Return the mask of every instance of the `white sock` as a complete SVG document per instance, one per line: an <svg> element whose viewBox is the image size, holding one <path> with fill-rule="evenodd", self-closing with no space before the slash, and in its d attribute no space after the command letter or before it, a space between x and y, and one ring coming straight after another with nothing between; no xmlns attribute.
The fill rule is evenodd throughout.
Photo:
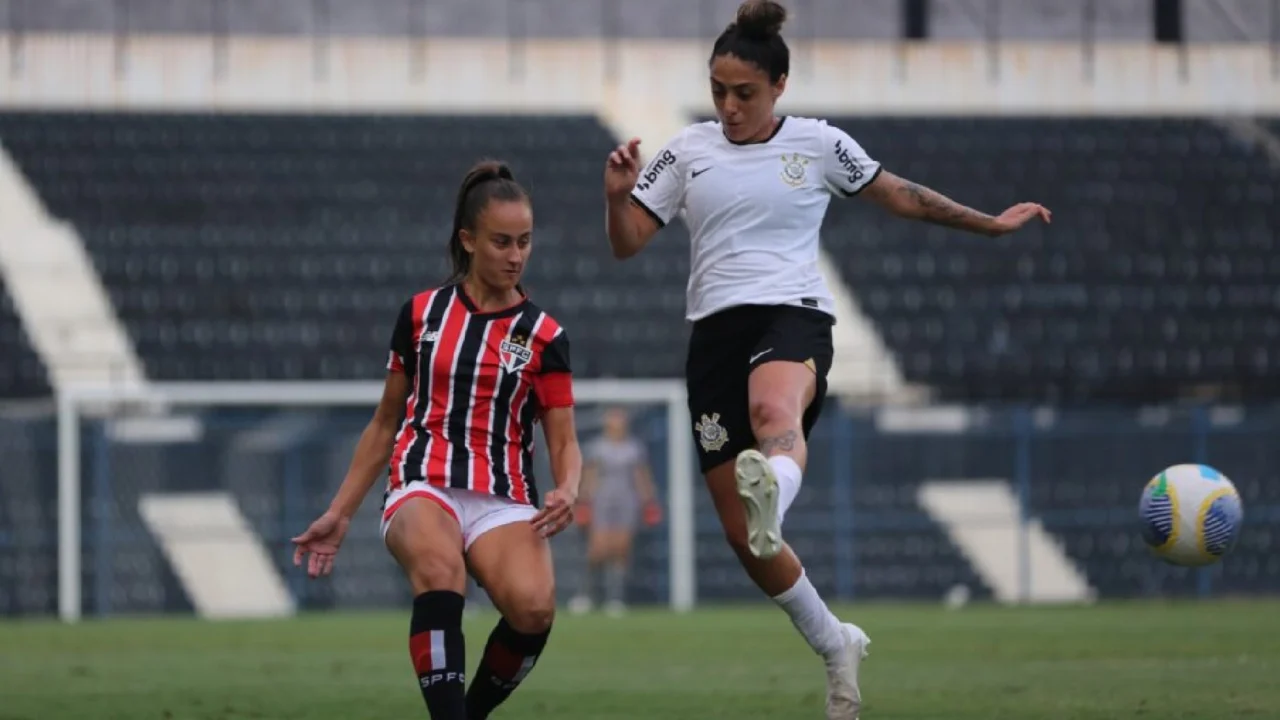
<svg viewBox="0 0 1280 720"><path fill-rule="evenodd" d="M806 574L802 569L802 575L794 586L773 599L789 616L793 624L805 638L815 652L827 659L835 658L845 645L847 638L842 624L831 612L808 579Z"/></svg>
<svg viewBox="0 0 1280 720"><path fill-rule="evenodd" d="M785 455L771 456L768 461L773 471L779 487L778 516L779 526L781 526L786 512L794 501L801 487L802 471L796 462L791 458Z"/></svg>

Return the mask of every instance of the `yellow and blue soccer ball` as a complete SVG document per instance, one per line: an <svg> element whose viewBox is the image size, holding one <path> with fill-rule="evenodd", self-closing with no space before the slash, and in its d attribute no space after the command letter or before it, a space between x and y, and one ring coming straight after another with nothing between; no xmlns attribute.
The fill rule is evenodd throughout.
<svg viewBox="0 0 1280 720"><path fill-rule="evenodd" d="M1151 479L1144 489L1139 506L1142 538L1156 556L1174 565L1195 567L1213 564L1229 553L1238 539L1243 520L1242 502L1234 485L1226 476L1210 466L1198 464L1180 464L1168 468Z"/></svg>

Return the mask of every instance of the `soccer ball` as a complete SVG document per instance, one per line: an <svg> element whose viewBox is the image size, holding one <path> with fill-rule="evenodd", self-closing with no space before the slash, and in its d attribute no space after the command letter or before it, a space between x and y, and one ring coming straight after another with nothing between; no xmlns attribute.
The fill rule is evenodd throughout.
<svg viewBox="0 0 1280 720"><path fill-rule="evenodd" d="M1155 555L1171 564L1193 567L1209 565L1218 561L1232 549L1238 537L1243 519L1242 503L1235 487L1228 478L1212 467L1196 464L1180 464L1168 468L1151 479L1144 489L1139 505L1142 538Z"/></svg>

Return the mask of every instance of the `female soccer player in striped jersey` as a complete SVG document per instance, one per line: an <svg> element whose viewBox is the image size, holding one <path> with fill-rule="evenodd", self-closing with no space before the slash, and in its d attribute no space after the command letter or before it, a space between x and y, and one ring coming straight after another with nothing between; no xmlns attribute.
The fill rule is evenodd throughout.
<svg viewBox="0 0 1280 720"><path fill-rule="evenodd" d="M799 491L809 432L819 417L832 359L833 300L818 270L819 232L831 195L865 197L900 216L993 236L1008 233L1036 218L1050 219L1047 209L1032 203L1019 204L992 218L881 169L852 137L819 119L776 116L774 107L787 85L789 49L779 33L787 12L775 1L750 0L716 41L710 59L710 86L719 121L690 125L658 151L641 171L637 138L612 151L606 164L607 232L616 258L632 257L681 210L691 233L692 251L687 317L693 323L686 369L689 404L703 472L727 538L753 581L782 607L827 666L827 718L856 719L862 704L857 672L870 640L861 628L836 619L811 585L798 558L781 539L782 518Z"/></svg>
<svg viewBox="0 0 1280 720"><path fill-rule="evenodd" d="M349 471L328 510L295 540L295 565L310 553L307 568L311 578L330 573L349 522L383 468L391 468L381 514L381 530L387 547L404 570L415 595L410 630L410 654L430 716L436 720L486 719L531 670L547 642L555 611L554 579L548 538L570 524L583 466L574 423L568 338L556 321L526 298L519 281L532 249L532 209L527 195L504 164L483 162L467 174L460 189L449 247L455 274L445 286L419 293L404 304L393 332L384 394L355 451ZM502 614L468 690L464 691L464 645L461 626L468 569ZM555 485L538 510L538 491L532 475L533 425L542 423Z"/></svg>

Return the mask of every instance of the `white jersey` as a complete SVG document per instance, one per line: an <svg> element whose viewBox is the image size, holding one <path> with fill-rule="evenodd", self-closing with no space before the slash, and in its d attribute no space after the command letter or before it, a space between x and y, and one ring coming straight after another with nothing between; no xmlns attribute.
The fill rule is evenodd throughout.
<svg viewBox="0 0 1280 720"><path fill-rule="evenodd" d="M819 233L831 195L853 196L876 178L881 168L848 134L822 120L785 116L772 137L765 142L737 145L726 138L718 121L699 123L685 128L656 154L643 171L631 197L663 226L681 212L691 234L691 270L687 288L687 319L693 321L737 305L792 305L812 307L834 315L833 301L819 271Z"/></svg>

